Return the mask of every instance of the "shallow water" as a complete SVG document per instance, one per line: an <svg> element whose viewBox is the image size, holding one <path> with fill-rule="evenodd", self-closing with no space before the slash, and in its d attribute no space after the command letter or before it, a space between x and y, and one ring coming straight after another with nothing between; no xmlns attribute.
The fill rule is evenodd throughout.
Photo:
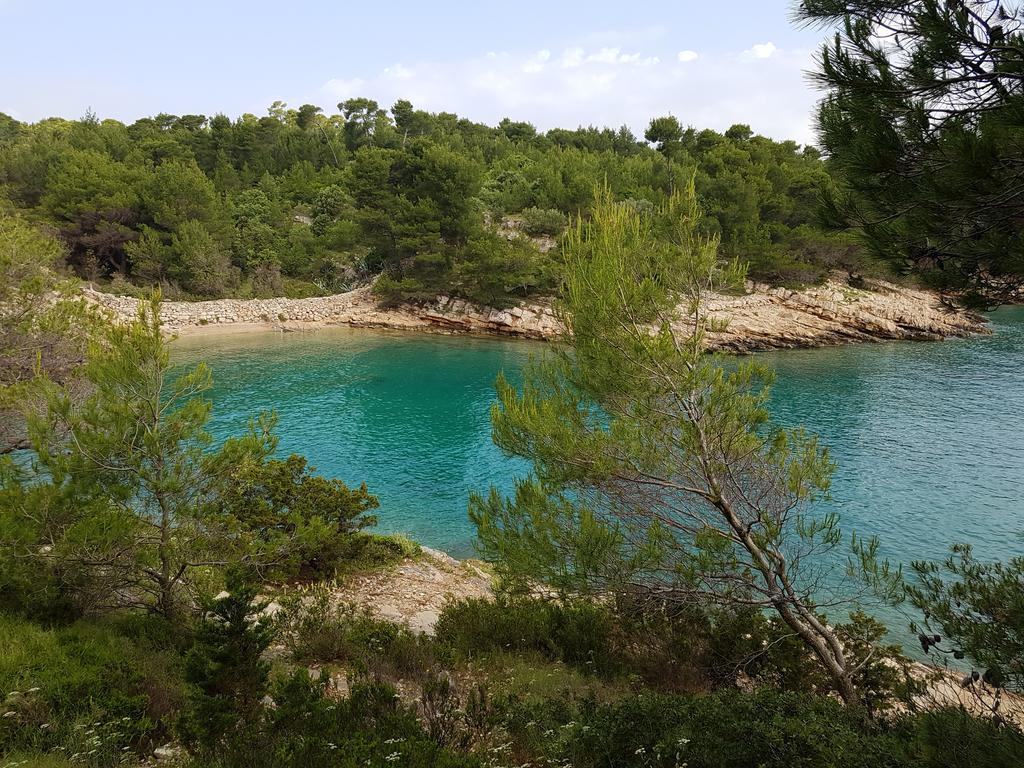
<svg viewBox="0 0 1024 768"><path fill-rule="evenodd" d="M952 542L971 541L983 557L1004 558L1024 551L1024 307L992 313L993 336L936 343L866 344L827 349L770 353L759 357L778 372L771 409L782 425L804 425L821 435L838 464L827 506L840 512L844 528L881 536L883 554L897 562L941 558ZM219 438L242 431L249 416L265 408L279 411L280 453L303 452L322 473L356 484L364 480L381 501L379 530L404 532L419 541L461 557L472 553L474 532L465 512L468 493L495 485L506 492L526 465L503 456L490 440L488 408L494 399L493 380L500 369L514 378L530 354L543 351L541 344L518 341L332 329L311 333L269 333L184 339L175 343L175 357L182 362L208 361L215 377L213 431Z"/></svg>

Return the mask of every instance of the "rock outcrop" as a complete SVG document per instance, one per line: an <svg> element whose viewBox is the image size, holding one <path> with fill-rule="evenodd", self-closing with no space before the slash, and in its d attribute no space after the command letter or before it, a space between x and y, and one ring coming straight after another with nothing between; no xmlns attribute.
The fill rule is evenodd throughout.
<svg viewBox="0 0 1024 768"><path fill-rule="evenodd" d="M901 340L933 340L987 333L981 316L944 307L935 294L874 280L856 288L838 276L824 284L796 291L750 284L746 296L713 295L708 305L713 315L729 321L727 329L710 336L710 347L740 353L772 349L825 346L858 341ZM562 326L549 300L533 300L505 309L485 307L443 295L423 304L381 308L369 285L346 293L305 299L280 298L243 300L230 299L196 302L164 302L161 316L168 330L182 335L216 329L228 330L277 329L286 331L334 325L426 331L446 334L467 333L547 339L559 334ZM133 317L137 310L137 300L86 289L86 296L122 317Z"/></svg>

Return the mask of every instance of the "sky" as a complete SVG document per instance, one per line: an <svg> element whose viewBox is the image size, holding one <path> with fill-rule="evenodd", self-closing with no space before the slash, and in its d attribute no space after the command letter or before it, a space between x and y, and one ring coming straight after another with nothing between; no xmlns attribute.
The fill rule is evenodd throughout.
<svg viewBox="0 0 1024 768"><path fill-rule="evenodd" d="M371 97L386 107L403 97L422 110L451 112L493 125L505 117L532 122L537 128L627 125L640 135L652 117L672 113L685 125L723 130L736 123L748 123L755 132L776 138L813 143L812 111L820 95L807 78L824 31L797 27L791 20L792 0L676 0L654 4L609 0L418 1L264 0L133 0L0 0L0 111L27 122L51 116L78 118L90 110L100 117L129 121L153 114L263 114L276 99L295 107L310 102L334 113L337 103L353 96Z"/></svg>

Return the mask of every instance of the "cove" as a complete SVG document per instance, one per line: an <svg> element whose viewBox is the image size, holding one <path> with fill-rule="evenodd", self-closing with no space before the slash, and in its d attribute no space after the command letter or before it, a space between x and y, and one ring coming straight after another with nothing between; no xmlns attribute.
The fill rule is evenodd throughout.
<svg viewBox="0 0 1024 768"><path fill-rule="evenodd" d="M544 344L522 341L408 334L336 328L307 333L260 332L242 335L185 337L173 343L175 361L184 364L207 361L214 375L212 432L218 440L244 430L247 418L265 409L279 412L280 454L303 453L322 473L355 485L364 481L381 502L379 531L404 533L424 544L463 557L473 554L474 531L465 514L468 492L495 486L507 492L528 467L503 455L491 442L488 410L494 399L493 380L501 369L514 380L531 354L543 353ZM1024 552L1024 307L1001 309L991 315L993 336L933 343L890 343L762 354L759 359L777 371L771 411L786 426L802 425L819 434L837 463L830 500L821 503L840 512L844 529L881 537L883 554L897 562L941 558L956 540L973 543L984 558L1004 558Z"/></svg>

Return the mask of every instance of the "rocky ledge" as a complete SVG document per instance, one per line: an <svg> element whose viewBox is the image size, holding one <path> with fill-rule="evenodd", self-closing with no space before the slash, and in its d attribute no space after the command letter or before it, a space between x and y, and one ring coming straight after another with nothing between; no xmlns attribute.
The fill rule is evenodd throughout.
<svg viewBox="0 0 1024 768"><path fill-rule="evenodd" d="M864 281L856 287L838 274L823 285L797 290L750 284L744 296L715 295L709 301L710 312L729 323L725 330L714 334L709 341L712 348L739 353L773 349L826 346L852 342L892 340L934 340L988 333L981 315L948 309L935 294L876 280ZM346 293L305 299L280 298L243 300L230 299L196 302L164 302L161 316L168 330L182 335L200 332L263 329L297 330L337 325L424 331L449 334L464 333L547 339L557 335L562 327L549 301L535 300L505 309L490 308L442 295L428 303L381 308L369 285ZM86 296L124 318L137 313L137 300L86 289Z"/></svg>

